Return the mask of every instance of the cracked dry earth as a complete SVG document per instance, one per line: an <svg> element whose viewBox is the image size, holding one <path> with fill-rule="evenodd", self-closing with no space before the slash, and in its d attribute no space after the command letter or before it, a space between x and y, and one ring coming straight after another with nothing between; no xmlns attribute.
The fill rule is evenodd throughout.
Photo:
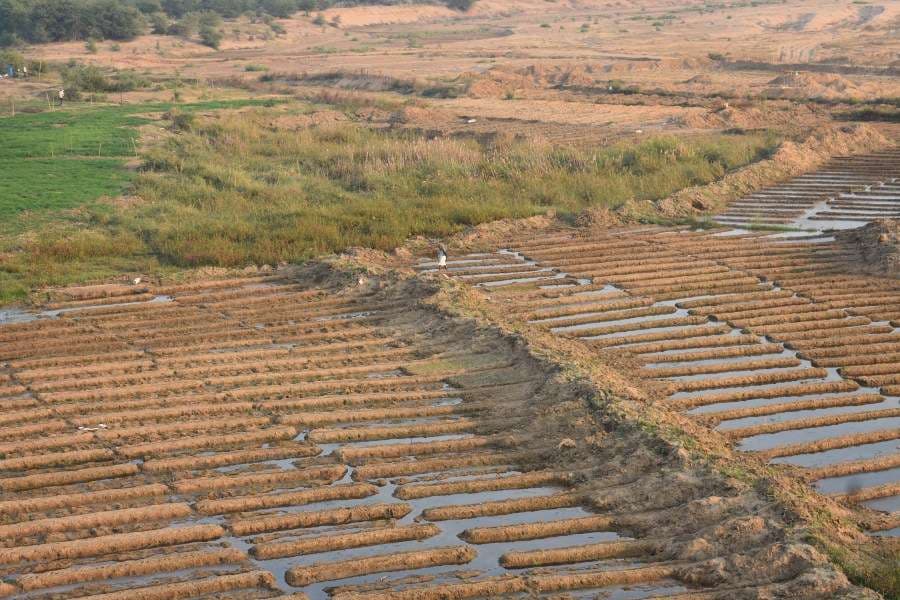
<svg viewBox="0 0 900 600"><path fill-rule="evenodd" d="M862 598L872 594L852 586L771 501L609 408L610 397L589 382L563 377L557 366L534 356L523 341L467 319L450 317L424 301L435 291L427 281L374 279L314 287L312 276L289 272L155 288L104 286L75 289L35 321L0 324L0 598L142 600L195 598L434 599L545 597L564 598ZM535 284L500 288L541 326L551 319L577 320L586 309L611 316L590 335L639 347L672 382L671 405L759 411L748 414L705 412L697 417L729 425L736 438L778 458L820 454L887 442L895 417L884 393L858 382L882 373L841 374L786 349L779 336L801 331L802 302L751 274L684 259L694 243L710 244L703 236L651 229L627 242L614 233L589 243L566 231L521 245L544 264L577 256L585 262L565 267L598 281L620 272L619 288L573 280L574 286L544 290ZM756 414L773 414L788 390L811 406L848 407L830 428L825 448L787 444L783 433L796 430L793 418L754 432ZM728 321L706 319L716 302L681 308L672 303L711 286L731 300L732 319L768 300L785 306L784 319L768 324L770 341L735 333ZM625 266L595 257L622 243L634 253L660 250L660 264L686 264L698 271L681 283L656 280L638 284ZM706 388L709 347L755 364L728 376L724 390ZM896 333L830 307L822 310L822 327L847 320L855 336L877 335L886 352ZM494 272L522 267L519 257L501 254L470 259ZM650 314L667 322L666 328L631 331L612 324ZM840 303L839 287L806 274L800 279L810 296L826 290ZM740 244L758 245L752 238L720 242L718 260L741 260ZM677 347L692 355L697 371L664 359ZM839 362L845 345L806 346ZM852 455L853 472L870 473L871 454ZM851 422L873 423L863 433L849 434L832 429ZM739 404L759 390L777 402Z"/></svg>

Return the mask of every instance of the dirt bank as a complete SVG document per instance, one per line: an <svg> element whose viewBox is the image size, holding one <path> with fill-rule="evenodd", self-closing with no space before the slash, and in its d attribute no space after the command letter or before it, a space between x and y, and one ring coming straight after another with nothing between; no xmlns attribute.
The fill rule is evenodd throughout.
<svg viewBox="0 0 900 600"><path fill-rule="evenodd" d="M778 183L820 167L834 156L867 153L889 146L893 143L875 129L867 125L832 125L817 130L803 141L785 141L772 157L750 165L727 175L719 181L709 185L685 189L656 203L654 209L664 216L676 218L719 212L731 201L752 193L766 186Z"/></svg>
<svg viewBox="0 0 900 600"><path fill-rule="evenodd" d="M855 262L863 272L894 277L900 276L900 221L893 219L885 219L870 223L863 227L838 233L836 237L841 244L856 255Z"/></svg>

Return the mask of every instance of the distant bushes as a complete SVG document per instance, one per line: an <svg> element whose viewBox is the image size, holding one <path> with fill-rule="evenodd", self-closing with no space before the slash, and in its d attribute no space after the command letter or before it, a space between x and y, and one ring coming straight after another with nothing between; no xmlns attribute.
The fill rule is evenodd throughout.
<svg viewBox="0 0 900 600"><path fill-rule="evenodd" d="M83 93L112 93L125 92L148 87L151 82L145 77L140 75L133 71L121 71L109 73L96 66L71 63L60 67L60 73L69 99L76 100L80 98Z"/></svg>
<svg viewBox="0 0 900 600"><path fill-rule="evenodd" d="M103 39L128 40L142 33L145 25L140 11L134 5L118 0L0 0L0 45L10 45L20 40L35 43L76 40Z"/></svg>
<svg viewBox="0 0 900 600"><path fill-rule="evenodd" d="M232 19L248 13L273 18L287 18L300 11L322 10L335 5L380 4L392 4L391 0L349 0L341 2L333 0L0 0L0 46L10 46L22 41L36 43L97 39L129 40L149 30L157 34L184 35L191 31L199 31L203 43L216 48L222 37L219 27L197 22L197 15L212 14L219 18ZM442 0L452 8L464 11L469 9L476 0Z"/></svg>

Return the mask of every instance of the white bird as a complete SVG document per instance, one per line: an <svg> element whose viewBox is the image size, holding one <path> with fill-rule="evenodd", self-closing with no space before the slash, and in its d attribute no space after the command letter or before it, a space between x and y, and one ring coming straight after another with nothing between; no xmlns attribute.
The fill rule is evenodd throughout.
<svg viewBox="0 0 900 600"><path fill-rule="evenodd" d="M136 285L140 284L142 280L142 278L138 277L133 279L133 284Z"/></svg>

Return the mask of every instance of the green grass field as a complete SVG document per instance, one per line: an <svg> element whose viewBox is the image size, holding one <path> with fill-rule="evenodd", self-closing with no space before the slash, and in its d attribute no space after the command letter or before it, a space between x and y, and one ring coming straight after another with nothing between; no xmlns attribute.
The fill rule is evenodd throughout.
<svg viewBox="0 0 900 600"><path fill-rule="evenodd" d="M0 118L0 223L9 224L13 216L24 211L35 211L69 209L85 205L101 197L119 195L135 174L126 168L126 162L137 156L138 127L151 121L145 114L163 112L172 109L171 104L147 104L142 105L108 106L73 105L52 111L35 114L22 113ZM246 105L252 102L212 102L179 106L184 110L210 109Z"/></svg>
<svg viewBox="0 0 900 600"><path fill-rule="evenodd" d="M27 210L68 209L92 201L101 196L119 194L132 175L125 168L125 162L136 155L137 126L146 121L133 115L136 109L131 107L104 107L88 109L17 115L0 119L1 142L0 147L0 220L8 219L17 213Z"/></svg>

